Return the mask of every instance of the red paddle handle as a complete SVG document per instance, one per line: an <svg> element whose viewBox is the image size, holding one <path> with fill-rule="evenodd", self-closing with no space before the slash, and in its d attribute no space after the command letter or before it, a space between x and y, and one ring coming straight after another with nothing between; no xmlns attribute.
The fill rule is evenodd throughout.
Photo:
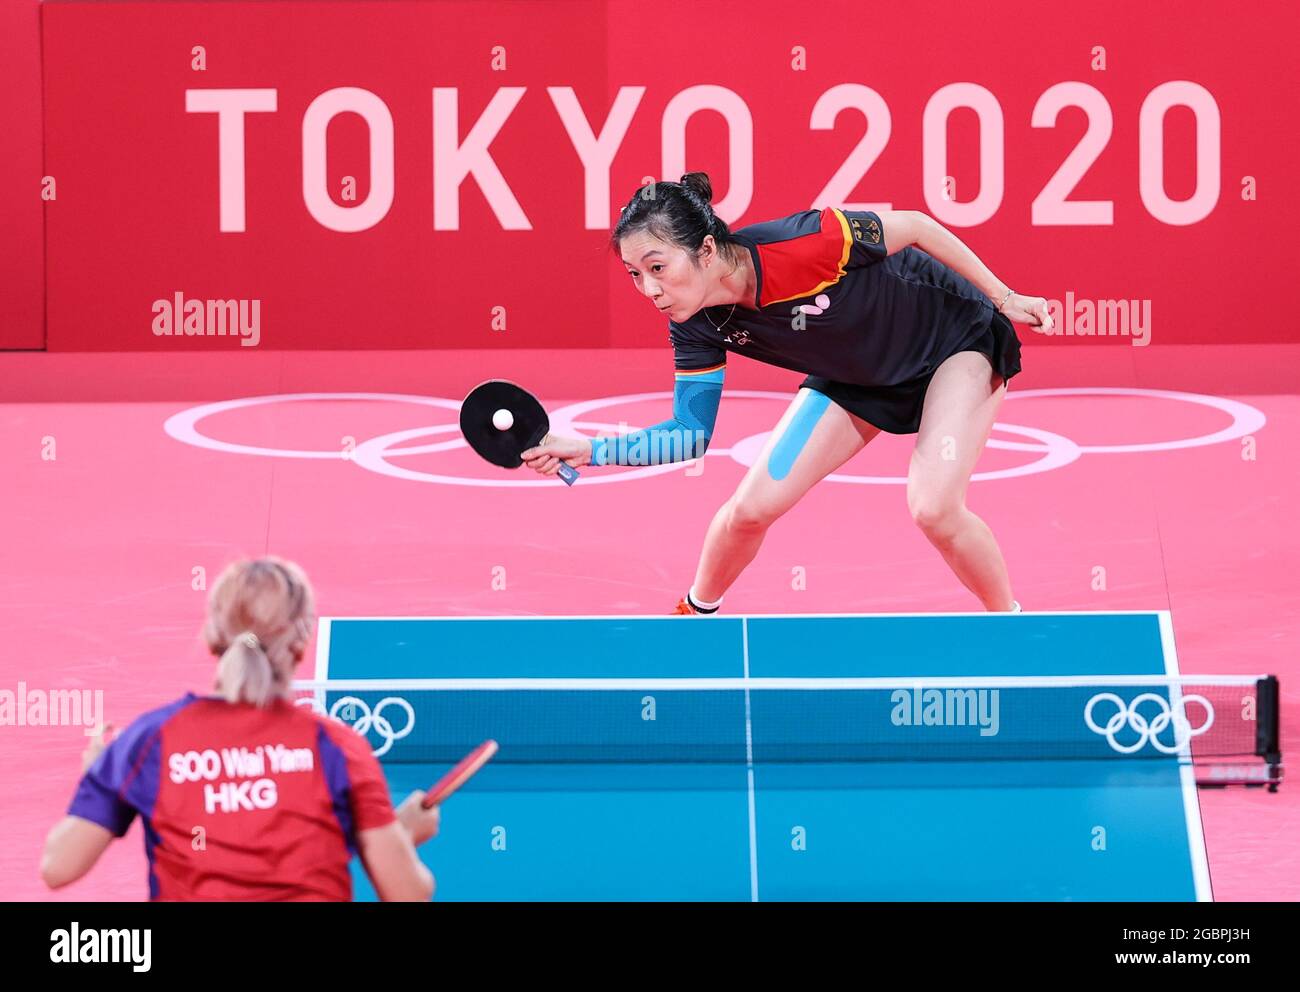
<svg viewBox="0 0 1300 992"><path fill-rule="evenodd" d="M444 801L456 791L478 771L497 753L499 746L495 740L489 739L478 746L463 758L428 790L421 804L423 808L428 809Z"/></svg>

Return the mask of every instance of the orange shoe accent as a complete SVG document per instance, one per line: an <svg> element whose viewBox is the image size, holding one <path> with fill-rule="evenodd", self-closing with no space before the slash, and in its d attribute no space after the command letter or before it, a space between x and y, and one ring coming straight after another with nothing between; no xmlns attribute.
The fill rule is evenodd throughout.
<svg viewBox="0 0 1300 992"><path fill-rule="evenodd" d="M679 602L671 615L696 615L696 611L691 606L684 596Z"/></svg>

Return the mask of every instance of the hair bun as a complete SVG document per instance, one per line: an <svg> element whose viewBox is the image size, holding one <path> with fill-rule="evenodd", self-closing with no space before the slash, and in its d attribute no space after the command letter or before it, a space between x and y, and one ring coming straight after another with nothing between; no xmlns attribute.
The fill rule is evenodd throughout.
<svg viewBox="0 0 1300 992"><path fill-rule="evenodd" d="M680 181L682 185L687 187L697 194L705 204L710 204L713 196L711 184L707 172L691 172L682 176Z"/></svg>

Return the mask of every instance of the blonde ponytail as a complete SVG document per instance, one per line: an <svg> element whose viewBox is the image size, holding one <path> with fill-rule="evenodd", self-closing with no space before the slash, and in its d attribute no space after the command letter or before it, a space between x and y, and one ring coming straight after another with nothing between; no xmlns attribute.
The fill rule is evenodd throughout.
<svg viewBox="0 0 1300 992"><path fill-rule="evenodd" d="M294 667L303 655L314 621L314 597L304 572L294 563L271 557L234 562L219 576L210 593L203 635L211 651L219 656L215 688L229 703L248 703L262 708L289 695Z"/></svg>
<svg viewBox="0 0 1300 992"><path fill-rule="evenodd" d="M249 631L239 635L221 656L218 666L216 687L229 703L247 702L260 707L266 706L273 697L275 680L270 661L255 634Z"/></svg>

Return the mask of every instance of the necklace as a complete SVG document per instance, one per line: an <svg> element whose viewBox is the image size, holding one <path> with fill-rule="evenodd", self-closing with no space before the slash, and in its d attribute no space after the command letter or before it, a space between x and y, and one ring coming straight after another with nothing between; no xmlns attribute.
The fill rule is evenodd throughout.
<svg viewBox="0 0 1300 992"><path fill-rule="evenodd" d="M714 322L708 312L708 308L705 308L705 313L706 317L716 330L719 330L728 323L734 313L736 305L733 302L731 309L721 325Z"/></svg>
<svg viewBox="0 0 1300 992"><path fill-rule="evenodd" d="M737 304L733 303L727 317L720 325L714 322L711 316L708 312L708 308L704 309L706 317L713 326L719 331L729 322L733 315ZM730 340L729 335L727 340Z"/></svg>

